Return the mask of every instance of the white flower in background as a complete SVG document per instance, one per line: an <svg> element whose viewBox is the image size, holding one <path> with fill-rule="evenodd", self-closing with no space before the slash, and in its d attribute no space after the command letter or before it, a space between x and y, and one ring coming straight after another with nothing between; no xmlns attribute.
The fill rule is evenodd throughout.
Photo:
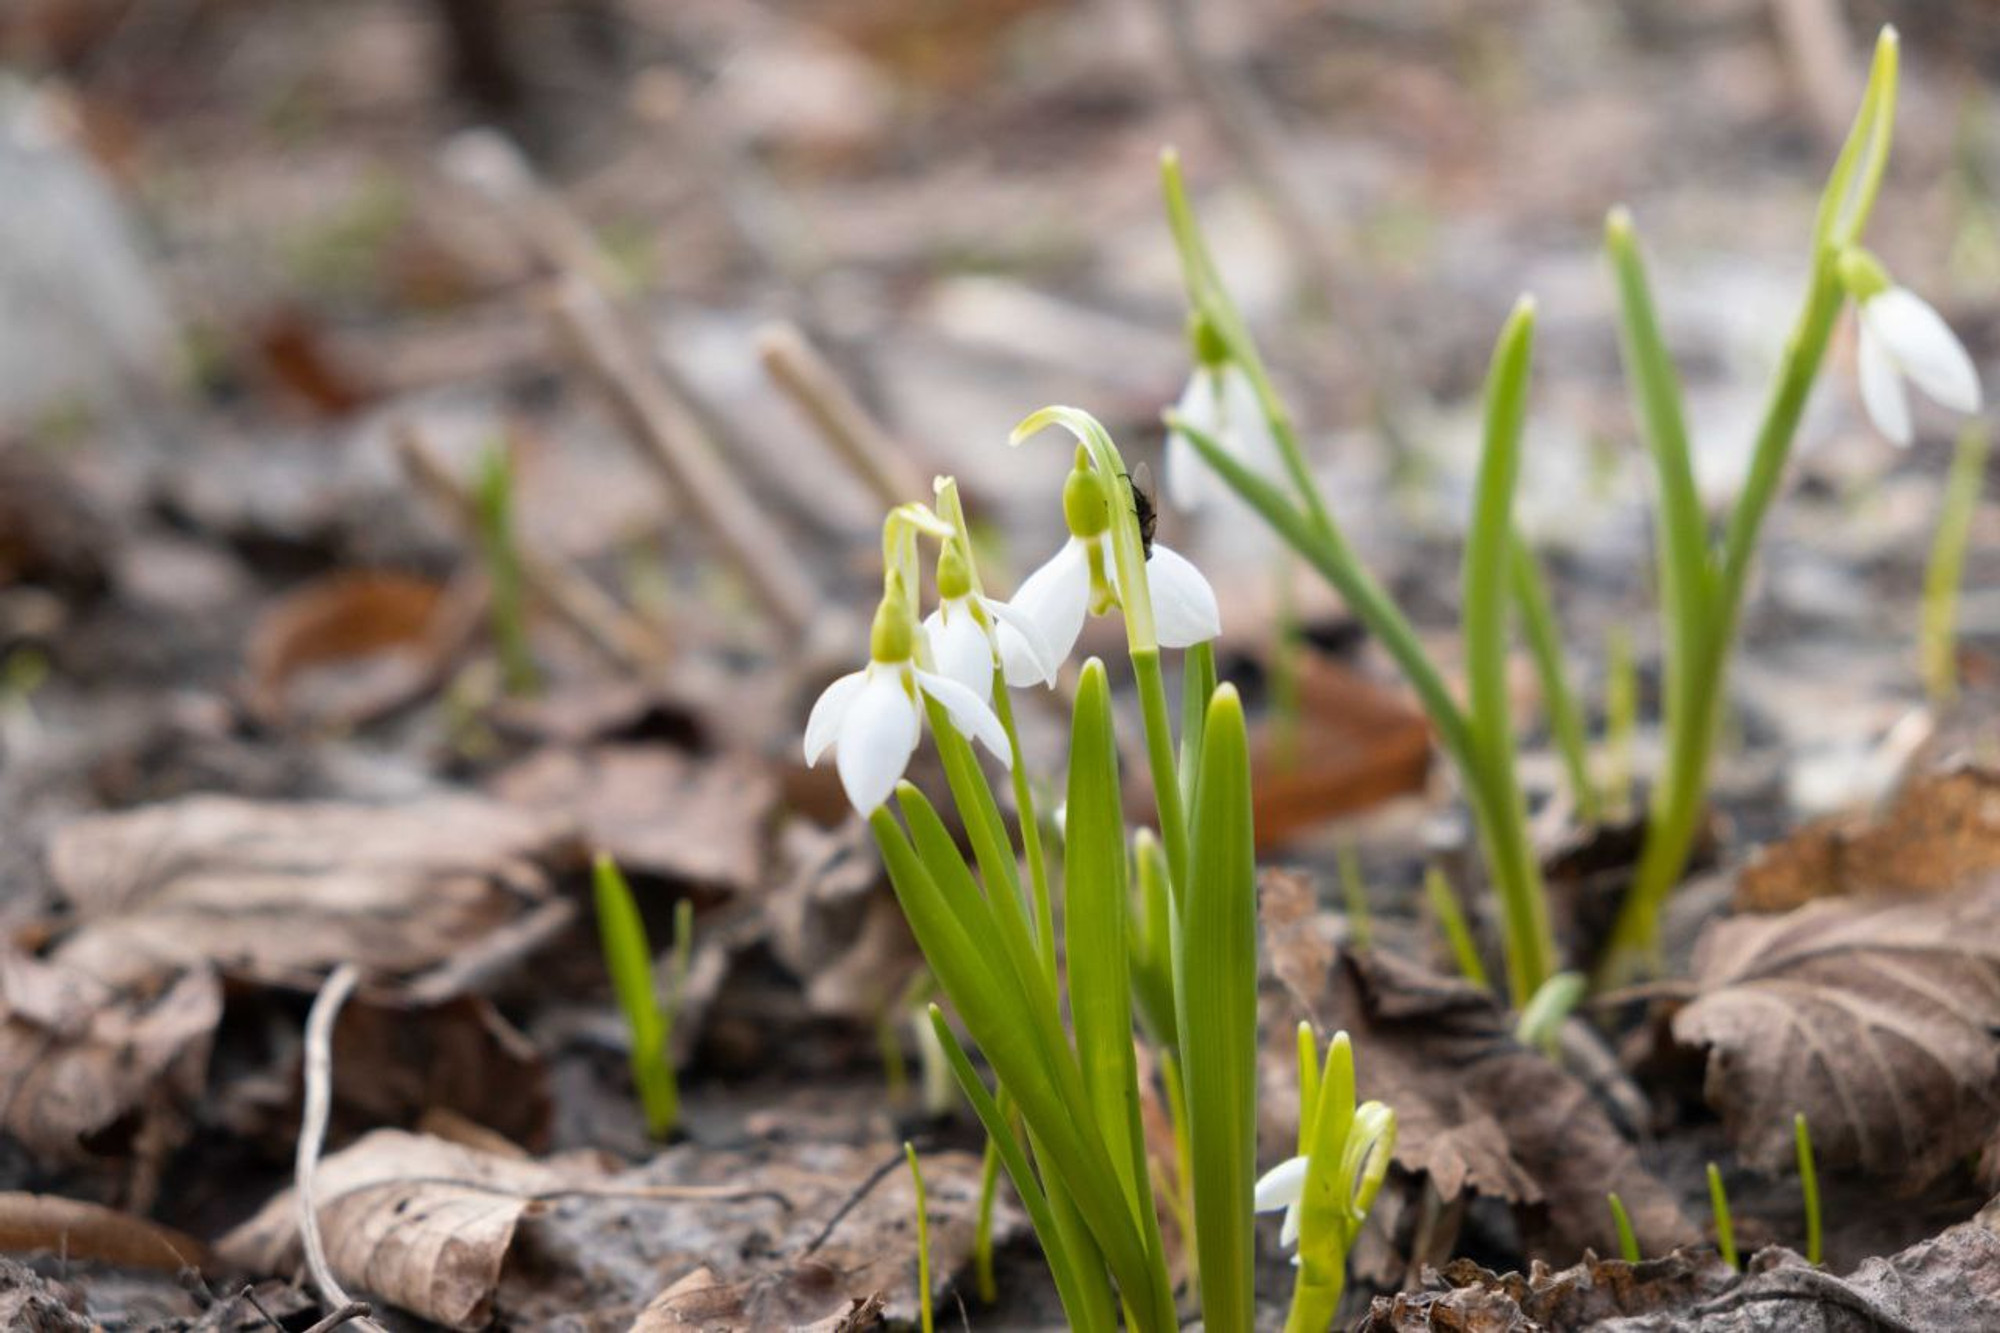
<svg viewBox="0 0 2000 1333"><path fill-rule="evenodd" d="M1895 444L1908 447L1915 435L1904 379L1910 381L1940 405L1962 414L1977 414L1983 406L1978 375L1964 347L1935 308L1914 293L1893 283L1880 263L1865 251L1854 249L1844 253L1839 264L1843 283L1856 302L1859 329L1858 370L1862 400L1874 425Z"/></svg>
<svg viewBox="0 0 2000 1333"><path fill-rule="evenodd" d="M1288 482L1282 453L1250 378L1234 361L1197 364L1175 408L1179 418L1213 440L1253 474L1281 487ZM1236 496L1225 480L1214 471L1181 430L1170 431L1165 450L1165 480L1168 499L1178 508L1189 513Z"/></svg>
<svg viewBox="0 0 2000 1333"><path fill-rule="evenodd" d="M938 673L969 688L984 702L991 702L995 664L1000 660L999 627L1005 626L1020 643L1025 670L1037 671L1031 682L1009 679L1010 684L1054 682L1058 667L1035 620L1008 603L973 593L965 563L955 544L947 544L939 558L936 574L941 604L922 622Z"/></svg>
<svg viewBox="0 0 2000 1333"><path fill-rule="evenodd" d="M1253 1210L1259 1214L1284 1209L1280 1245L1289 1248L1296 1244L1299 1238L1300 1206L1307 1174L1308 1157L1296 1156L1282 1162L1259 1178L1254 1187Z"/></svg>
<svg viewBox="0 0 2000 1333"><path fill-rule="evenodd" d="M807 764L814 767L830 747L836 749L836 763L844 790L857 811L867 816L886 801L908 766L920 736L924 694L942 705L959 731L983 743L1004 764L1011 764L1007 734L988 703L960 681L917 667L912 657L918 630L894 581L880 606L871 635L871 662L863 669L833 681L814 704L805 729L804 753Z"/></svg>
<svg viewBox="0 0 2000 1333"><path fill-rule="evenodd" d="M1064 509L1071 536L1052 558L1024 580L1011 601L1011 611L1030 621L1039 632L1046 653L1038 656L1028 636L1006 620L998 625L998 639L1007 683L1016 687L1053 681L1055 668L1070 655L1092 606L1101 612L1118 602L1117 571L1109 540L1110 520L1098 481L1081 459L1064 487ZM1158 642L1161 647L1183 648L1215 638L1220 632L1219 606L1212 587L1192 563L1166 547L1153 542L1145 564Z"/></svg>

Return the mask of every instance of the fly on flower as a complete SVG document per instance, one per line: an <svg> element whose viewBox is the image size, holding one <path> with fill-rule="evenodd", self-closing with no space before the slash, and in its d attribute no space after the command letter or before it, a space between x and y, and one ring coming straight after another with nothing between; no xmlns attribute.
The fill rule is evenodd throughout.
<svg viewBox="0 0 2000 1333"><path fill-rule="evenodd" d="M1142 462L1137 465L1136 471L1125 478L1132 495L1133 513L1137 523L1144 557L1151 559L1158 522L1158 509L1153 495L1150 468Z"/></svg>

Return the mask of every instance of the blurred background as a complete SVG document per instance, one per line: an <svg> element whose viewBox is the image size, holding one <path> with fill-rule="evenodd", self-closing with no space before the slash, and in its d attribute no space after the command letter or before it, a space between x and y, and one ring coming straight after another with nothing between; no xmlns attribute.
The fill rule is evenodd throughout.
<svg viewBox="0 0 2000 1333"><path fill-rule="evenodd" d="M1881 22L1899 24L1907 52L1895 157L1871 238L1895 273L1942 308L1993 382L2000 330L2000 10L1986 0L1356 1L1006 0L11 0L0 17L0 576L0 637L38 648L86 696L155 708L161 681L288 689L291 649L243 655L270 597L338 570L448 570L465 547L396 452L402 433L459 476L496 437L511 442L522 539L693 642L722 643L761 607L784 641L819 606L866 609L881 502L765 366L802 338L892 445L894 478L957 472L997 533L996 566L1029 569L1056 538L1061 448L1005 449L1006 428L1044 402L1073 402L1103 416L1134 459L1153 458L1188 366L1178 274L1157 191L1157 153L1177 145L1224 270L1260 335L1355 543L1447 645L1481 374L1492 336L1518 292L1537 293L1543 320L1521 521L1551 563L1587 693L1609 629L1629 625L1650 660L1646 473L1624 392L1598 235L1608 206L1634 209L1689 391L1704 486L1718 500L1733 487L1803 280L1812 210ZM1951 444L1941 417L1908 455L1884 447L1858 413L1845 331L1803 434L1796 498L1778 508L1742 676L1748 731L1846 771L1914 698L1913 601ZM630 352L750 502L721 514L799 575L763 597L649 462L605 357ZM1169 513L1162 534L1206 562L1225 591L1227 629L1254 660L1272 612L1266 554L1238 517L1201 526ZM1966 632L2000 634L1993 564L1975 541ZM144 613L93 639L74 630L85 588ZM1804 810L1848 794L1790 769L1777 777ZM802 695L775 692L763 740L787 734ZM576 301L618 322L626 340L593 346ZM1308 619L1338 611L1301 583ZM1837 708L1810 684L1838 678Z"/></svg>

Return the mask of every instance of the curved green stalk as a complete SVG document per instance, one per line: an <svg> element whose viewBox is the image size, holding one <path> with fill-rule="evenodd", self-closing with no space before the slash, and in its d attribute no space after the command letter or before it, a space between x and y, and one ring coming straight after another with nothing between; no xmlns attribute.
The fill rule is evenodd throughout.
<svg viewBox="0 0 2000 1333"><path fill-rule="evenodd" d="M1806 1255L1808 1263L1817 1266L1823 1261L1823 1234L1820 1195L1814 1153L1807 1117L1801 1112L1794 1115L1795 1151L1800 1179L1807 1232Z"/></svg>
<svg viewBox="0 0 2000 1333"><path fill-rule="evenodd" d="M1607 1195L1607 1200L1618 1236L1621 1257L1628 1265L1641 1262L1642 1254L1628 1213L1620 1197L1615 1191Z"/></svg>
<svg viewBox="0 0 2000 1333"><path fill-rule="evenodd" d="M921 1168L913 1145L907 1140L902 1144L910 1171L915 1199L915 1211L918 1257L918 1282L921 1333L934 1333L934 1323L931 1278L929 1224L927 1208L927 1194Z"/></svg>
<svg viewBox="0 0 2000 1333"><path fill-rule="evenodd" d="M1588 737L1583 712L1571 687L1560 632L1547 586L1531 551L1518 536L1512 544L1513 586L1523 634L1535 663L1543 695L1550 733L1565 769L1577 820L1588 827L1601 820L1599 793L1590 773Z"/></svg>

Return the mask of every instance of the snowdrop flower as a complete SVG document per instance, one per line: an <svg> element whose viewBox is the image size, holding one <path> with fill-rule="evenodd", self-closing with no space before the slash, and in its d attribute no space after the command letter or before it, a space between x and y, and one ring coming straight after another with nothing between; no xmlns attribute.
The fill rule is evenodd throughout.
<svg viewBox="0 0 2000 1333"><path fill-rule="evenodd" d="M1258 1213L1284 1210L1280 1239L1281 1247L1295 1246L1299 1238L1300 1204L1307 1175L1308 1157L1296 1156L1282 1162L1259 1178L1254 1187L1253 1210Z"/></svg>
<svg viewBox="0 0 2000 1333"><path fill-rule="evenodd" d="M1174 409L1181 419L1211 439L1255 475L1279 487L1288 484L1283 456L1250 377L1233 360L1199 361ZM1174 429L1168 436L1165 455L1165 479L1168 498L1179 509L1191 512L1234 497L1235 493L1209 465L1184 433Z"/></svg>
<svg viewBox="0 0 2000 1333"><path fill-rule="evenodd" d="M955 540L946 544L936 565L940 605L922 622L938 673L967 687L984 703L991 703L995 665L1000 659L998 628L1005 625L1021 643L1025 670L1034 669L1033 683L1053 683L1058 670L1036 622L1010 604L975 593L966 562Z"/></svg>
<svg viewBox="0 0 2000 1333"><path fill-rule="evenodd" d="M1054 670L1072 652L1088 612L1104 613L1119 603L1116 562L1110 547L1110 517L1103 488L1081 449L1064 487L1064 512L1071 536L1052 558L1024 580L1011 602L1011 610L1030 621L1039 632L1047 654L1039 658L1028 636L1009 621L999 623L998 638L1007 684L1015 686L1053 682ZM1193 564L1166 547L1151 542L1145 565L1159 646L1181 649L1216 637L1220 631L1218 603L1211 585Z"/></svg>
<svg viewBox="0 0 2000 1333"><path fill-rule="evenodd" d="M808 766L815 766L830 746L835 749L837 766L844 790L855 809L866 817L886 801L905 771L920 738L924 695L942 705L959 731L982 742L1004 764L1012 763L1007 734L988 703L961 682L916 666L914 655L919 631L898 578L892 574L871 633L871 660L864 669L841 677L828 686L813 706L805 731L804 754Z"/></svg>
<svg viewBox="0 0 2000 1333"><path fill-rule="evenodd" d="M1859 328L1858 369L1862 400L1874 425L1897 446L1909 446L1914 434L1904 379L1909 380L1940 405L1968 415L1981 411L1982 395L1977 373L1965 349L1935 308L1909 290L1894 284L1878 260L1864 250L1851 248L1842 254L1839 264L1841 281L1856 303Z"/></svg>

